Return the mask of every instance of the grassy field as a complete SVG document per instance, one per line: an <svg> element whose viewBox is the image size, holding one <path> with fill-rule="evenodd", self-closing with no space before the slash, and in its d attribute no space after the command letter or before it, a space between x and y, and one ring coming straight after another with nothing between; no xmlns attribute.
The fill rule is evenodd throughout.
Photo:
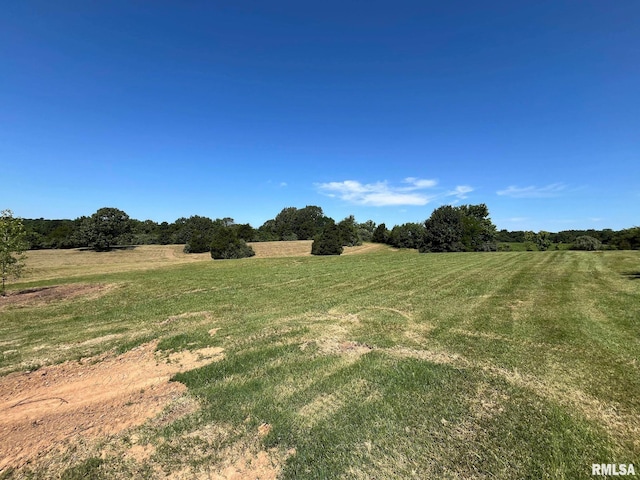
<svg viewBox="0 0 640 480"><path fill-rule="evenodd" d="M212 262L206 255L186 256L177 245L98 254L90 252L30 252L29 274L11 290L67 285L71 294L0 304L0 374L96 355L114 349L115 355L156 339L162 351L221 347L225 359L175 376L198 407L168 422L151 422L49 460L0 473L0 478L225 478L225 468L249 452L265 454L281 478L505 478L557 479L591 478L592 463L631 463L640 468L640 252L574 252L570 251L426 254L367 246L358 254L337 257L279 256L265 251L250 259ZM122 454L133 443L149 449L149 456L135 460ZM288 244L286 255L296 255L294 246Z"/></svg>

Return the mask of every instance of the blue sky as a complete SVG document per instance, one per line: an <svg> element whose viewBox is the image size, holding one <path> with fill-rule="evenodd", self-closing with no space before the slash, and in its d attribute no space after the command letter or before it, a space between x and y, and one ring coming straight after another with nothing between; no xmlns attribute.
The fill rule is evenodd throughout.
<svg viewBox="0 0 640 480"><path fill-rule="evenodd" d="M262 2L96 1L32 1L4 2L0 21L0 206L26 218L76 218L108 205L122 209L134 218L170 222L181 216L230 217L257 227L287 206L317 205L337 221L353 213L358 221L394 224L423 221L441 204L487 203L496 226L510 230L619 229L640 225L640 4L637 0L527 1Z"/></svg>

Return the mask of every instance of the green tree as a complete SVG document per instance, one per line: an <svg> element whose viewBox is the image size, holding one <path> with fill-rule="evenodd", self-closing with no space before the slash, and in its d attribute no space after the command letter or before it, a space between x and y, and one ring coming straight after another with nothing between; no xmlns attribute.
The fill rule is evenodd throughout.
<svg viewBox="0 0 640 480"><path fill-rule="evenodd" d="M389 236L389 232L387 228L385 223L382 223L376 227L374 231L372 236L371 241L375 243L381 243L386 244Z"/></svg>
<svg viewBox="0 0 640 480"><path fill-rule="evenodd" d="M187 219L179 219L180 223L179 229L176 235L177 239L186 244L183 250L186 253L201 253L208 252L214 235L217 230L233 222L231 218L213 220L207 217L195 215Z"/></svg>
<svg viewBox="0 0 640 480"><path fill-rule="evenodd" d="M445 205L433 211L431 217L424 222L425 233L423 243L420 247L420 252L445 252L468 251L497 251L496 238L496 228L489 217L489 210L485 204L477 205L464 205L456 207Z"/></svg>
<svg viewBox="0 0 640 480"><path fill-rule="evenodd" d="M238 230L232 226L225 226L216 230L213 235L213 239L210 245L210 251L212 259L236 259L254 256L255 252L245 241L238 236Z"/></svg>
<svg viewBox="0 0 640 480"><path fill-rule="evenodd" d="M287 207L279 212L275 219L267 221L259 230L258 238L262 239L291 240L305 240L314 238L322 229L327 220L321 208L317 206L307 206L301 209L294 207Z"/></svg>
<svg viewBox="0 0 640 480"><path fill-rule="evenodd" d="M525 231L524 233L523 240L525 244L525 249L528 251L532 251L535 249L536 241L536 234L532 231Z"/></svg>
<svg viewBox="0 0 640 480"><path fill-rule="evenodd" d="M462 222L463 228L462 239L462 243L466 251L497 251L497 246L496 242L497 230L489 217L489 212L488 207L483 203L478 205L465 205L458 207L462 215Z"/></svg>
<svg viewBox="0 0 640 480"><path fill-rule="evenodd" d="M366 222L358 224L358 233L360 238L362 242L371 242L373 237L373 233L375 232L376 228L376 224L371 220L367 220Z"/></svg>
<svg viewBox="0 0 640 480"><path fill-rule="evenodd" d="M547 251L551 244L550 232L544 231L540 231L535 236L535 242L537 247L539 251Z"/></svg>
<svg viewBox="0 0 640 480"><path fill-rule="evenodd" d="M338 223L338 228L340 236L340 239L342 246L354 246L361 245L362 241L359 235L359 230L353 215L347 217Z"/></svg>
<svg viewBox="0 0 640 480"><path fill-rule="evenodd" d="M323 213L322 208L315 206L305 206L305 207L296 211L293 220L293 232L299 240L304 240L313 239L322 229L327 219Z"/></svg>
<svg viewBox="0 0 640 480"><path fill-rule="evenodd" d="M401 225L394 226L390 233L389 232L387 243L392 246L398 248L406 248L417 249L422 245L425 232L424 226L422 224L409 222Z"/></svg>
<svg viewBox="0 0 640 480"><path fill-rule="evenodd" d="M640 249L640 227L632 227L634 228L625 229L617 232L613 238L611 243L617 248L623 250L636 249Z"/></svg>
<svg viewBox="0 0 640 480"><path fill-rule="evenodd" d="M314 255L339 255L343 252L343 248L338 227L333 220L329 220L326 224L322 231L313 241L311 253Z"/></svg>
<svg viewBox="0 0 640 480"><path fill-rule="evenodd" d="M100 209L90 217L85 217L82 221L77 236L80 244L90 247L97 251L108 251L114 246L120 244L127 244L131 242L132 223L128 215L123 211L116 208L105 207Z"/></svg>
<svg viewBox="0 0 640 480"><path fill-rule="evenodd" d="M265 222L257 229L256 234L256 239L259 241L275 241L279 240L276 230L275 225L276 223L274 219L270 219Z"/></svg>
<svg viewBox="0 0 640 480"><path fill-rule="evenodd" d="M190 234L189 241L185 245L183 249L183 253L203 253L209 251L213 235L210 231L204 231L196 230Z"/></svg>
<svg viewBox="0 0 640 480"><path fill-rule="evenodd" d="M275 218L275 232L280 240L297 240L299 239L294 230L294 226L297 218L297 208L293 207L285 207Z"/></svg>
<svg viewBox="0 0 640 480"><path fill-rule="evenodd" d="M6 282L10 277L19 278L23 270L25 257L24 253L28 247L25 230L21 219L13 217L12 211L7 209L0 212L0 271L2 278L2 282L0 290L0 295L5 295L5 288Z"/></svg>
<svg viewBox="0 0 640 480"><path fill-rule="evenodd" d="M161 245L167 245L171 243L170 227L169 223L165 221L158 225L158 243Z"/></svg>
<svg viewBox="0 0 640 480"><path fill-rule="evenodd" d="M420 252L455 252L464 250L464 246L462 242L464 230L463 221L463 214L460 209L449 205L444 205L433 211L429 219L425 220L425 225L424 243L420 248Z"/></svg>

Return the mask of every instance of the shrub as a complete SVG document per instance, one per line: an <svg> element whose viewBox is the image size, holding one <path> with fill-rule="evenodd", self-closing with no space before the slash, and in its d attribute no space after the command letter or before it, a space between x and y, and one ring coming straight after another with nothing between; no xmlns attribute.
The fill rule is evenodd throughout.
<svg viewBox="0 0 640 480"><path fill-rule="evenodd" d="M573 245L573 249L578 250L592 251L599 250L602 246L601 242L597 239L593 237L587 235L583 235L576 238L576 239Z"/></svg>
<svg viewBox="0 0 640 480"><path fill-rule="evenodd" d="M250 257L255 255L254 251L245 241L238 237L236 229L229 227L224 227L217 230L210 245L210 251L212 259L234 259Z"/></svg>
<svg viewBox="0 0 640 480"><path fill-rule="evenodd" d="M333 220L330 220L325 226L320 234L313 241L311 253L314 255L339 255L343 252L343 248L339 230L337 226Z"/></svg>
<svg viewBox="0 0 640 480"><path fill-rule="evenodd" d="M192 233L190 238L183 249L184 253L202 253L206 252L210 250L211 238L211 234L208 232L196 231Z"/></svg>

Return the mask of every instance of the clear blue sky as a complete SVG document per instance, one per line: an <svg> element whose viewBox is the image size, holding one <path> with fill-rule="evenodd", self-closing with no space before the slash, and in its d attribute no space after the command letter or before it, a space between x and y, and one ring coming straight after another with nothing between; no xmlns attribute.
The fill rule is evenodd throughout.
<svg viewBox="0 0 640 480"><path fill-rule="evenodd" d="M394 224L425 220L440 204L487 203L497 228L542 230L625 228L640 224L640 4L639 0L424 1L227 1L24 1L3 1L0 20L0 206L26 218L75 218L107 205L123 209L133 218L170 222L182 216L230 217L257 227L287 206L317 205L337 221L352 213L358 221Z"/></svg>

